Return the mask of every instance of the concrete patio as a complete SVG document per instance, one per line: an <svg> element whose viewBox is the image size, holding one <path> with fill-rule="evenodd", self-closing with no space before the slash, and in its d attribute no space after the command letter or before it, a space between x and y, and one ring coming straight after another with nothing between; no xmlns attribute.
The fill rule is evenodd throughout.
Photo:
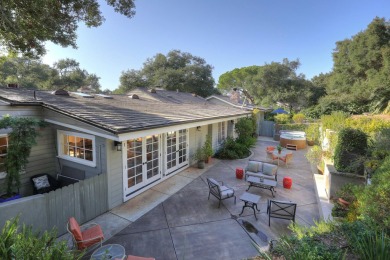
<svg viewBox="0 0 390 260"><path fill-rule="evenodd" d="M189 168L107 213L92 221L101 224L107 239L103 244L120 244L125 248L127 254L142 256L150 256L159 260L194 259L243 259L255 256L257 252L251 242L255 242L263 249L267 249L269 241L277 238L281 235L290 233L288 226L290 221L279 219L271 219L271 227L268 226L268 216L266 212L266 200L272 198L270 191L251 187L250 192L261 196L260 212L256 221L252 209L246 208L242 216L238 216L244 203L238 199L247 189L248 183L242 179L236 179L235 172L236 167L245 168L249 159L236 160L232 161L214 159L212 163L204 170ZM278 185L276 189L275 199L291 201L298 203L296 217L296 222L303 225L311 225L320 218L314 179L310 165L304 156L306 149L293 152L293 159L288 168L282 163L278 170ZM224 200L218 209L218 199L212 196L208 199L207 177L212 177L223 182L234 189L237 197L237 203L232 199ZM258 139L252 159L268 162L264 147L277 144L270 139ZM282 181L286 175L293 179L292 189L283 189ZM246 230L241 224L243 219L250 222L255 229Z"/></svg>

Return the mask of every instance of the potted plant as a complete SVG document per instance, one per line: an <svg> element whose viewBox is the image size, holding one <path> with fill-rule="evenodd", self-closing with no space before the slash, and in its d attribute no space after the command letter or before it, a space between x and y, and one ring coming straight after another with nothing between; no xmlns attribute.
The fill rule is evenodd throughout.
<svg viewBox="0 0 390 260"><path fill-rule="evenodd" d="M283 149L283 147L279 144L276 148L279 154L280 154Z"/></svg>
<svg viewBox="0 0 390 260"><path fill-rule="evenodd" d="M208 163L211 161L211 157L213 154L212 144L211 141L211 137L210 135L206 135L206 140L202 148L205 156L205 162Z"/></svg>
<svg viewBox="0 0 390 260"><path fill-rule="evenodd" d="M21 185L20 178L20 173L24 171L28 162L28 158L31 152L32 146L36 144L36 138L38 134L37 127L44 125L44 122L31 118L24 118L12 117L6 114L0 121L0 129L5 129L9 128L13 130L8 135L8 143L7 154L5 158L6 178L6 193L0 196L0 202L8 201L13 199L20 198L19 190Z"/></svg>
<svg viewBox="0 0 390 260"><path fill-rule="evenodd" d="M321 147L317 145L314 145L306 154L305 156L310 163L316 166L319 172L322 172L320 168L321 162L322 162L323 152Z"/></svg>
<svg viewBox="0 0 390 260"><path fill-rule="evenodd" d="M307 128L305 132L306 132L307 143L309 146L313 146L313 145L318 143L319 141L320 131L319 133L319 128L318 124L310 124Z"/></svg>
<svg viewBox="0 0 390 260"><path fill-rule="evenodd" d="M203 169L205 166L205 161L206 155L205 157L204 149L201 147L200 149L199 147L193 155L193 159L196 160L197 160L198 164L198 168L201 169Z"/></svg>

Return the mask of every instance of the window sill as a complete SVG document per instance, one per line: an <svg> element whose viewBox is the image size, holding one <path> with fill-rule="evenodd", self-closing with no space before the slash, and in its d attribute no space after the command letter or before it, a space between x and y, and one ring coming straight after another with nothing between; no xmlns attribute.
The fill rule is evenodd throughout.
<svg viewBox="0 0 390 260"><path fill-rule="evenodd" d="M66 156L57 156L58 158L63 159L65 160L74 162L79 164L88 166L92 167L96 167L96 162L94 161L90 162L92 161L87 161L72 157Z"/></svg>

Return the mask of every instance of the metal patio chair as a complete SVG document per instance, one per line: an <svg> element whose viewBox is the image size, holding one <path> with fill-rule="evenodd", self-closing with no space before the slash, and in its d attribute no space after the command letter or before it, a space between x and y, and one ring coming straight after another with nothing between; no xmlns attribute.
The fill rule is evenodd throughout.
<svg viewBox="0 0 390 260"><path fill-rule="evenodd" d="M295 203L282 201L272 200L268 200L267 213L269 216L269 227L270 225L270 221L271 217L276 218L291 220L293 220L294 223L295 221L295 217L297 204Z"/></svg>
<svg viewBox="0 0 390 260"><path fill-rule="evenodd" d="M234 189L227 186L224 186L223 182L219 182L212 178L207 178L207 180L209 188L209 194L208 199L210 198L210 194L211 194L216 197L219 201L218 209L220 207L221 201L229 198L233 198L234 196L234 202L236 205L236 197L234 193Z"/></svg>

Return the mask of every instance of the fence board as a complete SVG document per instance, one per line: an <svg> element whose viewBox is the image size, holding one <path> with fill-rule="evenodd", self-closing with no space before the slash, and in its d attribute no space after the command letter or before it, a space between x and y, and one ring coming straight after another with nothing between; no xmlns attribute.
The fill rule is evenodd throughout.
<svg viewBox="0 0 390 260"><path fill-rule="evenodd" d="M260 135L263 136L273 137L274 133L274 122L272 121L263 121L261 124L260 131Z"/></svg>

